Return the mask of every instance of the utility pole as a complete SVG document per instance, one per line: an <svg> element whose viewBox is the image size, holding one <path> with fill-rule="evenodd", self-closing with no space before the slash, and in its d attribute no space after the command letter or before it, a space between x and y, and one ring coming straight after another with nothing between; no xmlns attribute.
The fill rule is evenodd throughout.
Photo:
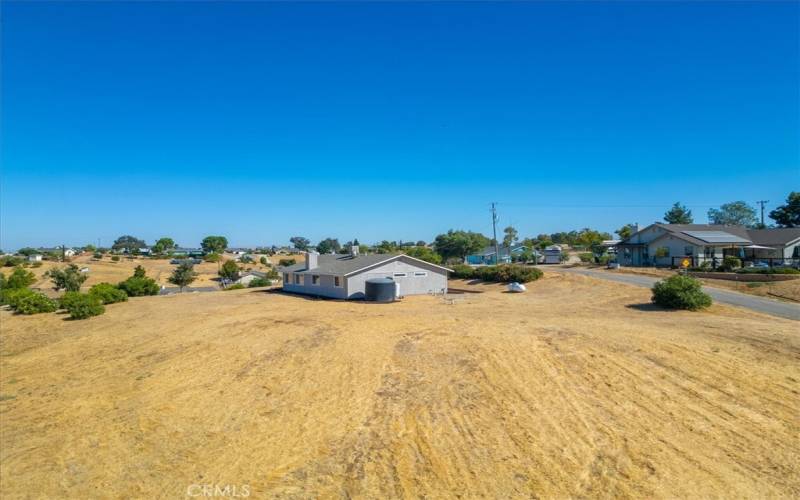
<svg viewBox="0 0 800 500"><path fill-rule="evenodd" d="M756 202L756 203L760 205L761 217L761 226L763 227L765 226L764 219L764 214L765 204L769 202L769 200L760 200Z"/></svg>
<svg viewBox="0 0 800 500"><path fill-rule="evenodd" d="M491 207L492 205L492 213L493 235L495 251L495 265L499 265L499 248L496 231L496 226L498 219L496 208L496 202L492 202Z"/></svg>

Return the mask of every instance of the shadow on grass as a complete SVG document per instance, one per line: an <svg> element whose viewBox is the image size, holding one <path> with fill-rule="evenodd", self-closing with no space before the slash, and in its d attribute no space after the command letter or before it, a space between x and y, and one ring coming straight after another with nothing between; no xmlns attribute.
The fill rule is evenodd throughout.
<svg viewBox="0 0 800 500"><path fill-rule="evenodd" d="M627 308L645 312L652 312L656 311L661 312L668 311L668 309L662 307L651 303L641 303L637 304L629 304L625 306Z"/></svg>

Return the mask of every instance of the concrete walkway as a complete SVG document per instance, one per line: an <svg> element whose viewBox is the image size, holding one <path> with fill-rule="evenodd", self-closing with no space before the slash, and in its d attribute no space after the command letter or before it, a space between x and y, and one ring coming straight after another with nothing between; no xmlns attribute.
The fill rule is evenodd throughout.
<svg viewBox="0 0 800 500"><path fill-rule="evenodd" d="M710 295L717 302L740 307L767 314L800 321L800 304L785 302L749 295L734 291L721 289L707 286L703 286L703 290ZM648 276L626 274L575 268L540 268L546 271L573 273L600 279L649 288L660 279Z"/></svg>

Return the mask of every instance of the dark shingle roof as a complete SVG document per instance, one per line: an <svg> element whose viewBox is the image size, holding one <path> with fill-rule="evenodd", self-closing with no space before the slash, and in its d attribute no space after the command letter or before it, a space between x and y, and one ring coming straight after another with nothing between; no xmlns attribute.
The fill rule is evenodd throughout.
<svg viewBox="0 0 800 500"><path fill-rule="evenodd" d="M312 270L306 270L306 262L304 261L293 265L280 268L280 272L289 272L299 274L305 273L347 275L368 267L388 261L405 254L393 253L391 254L379 254L359 255L355 257L345 254L324 254L318 256L318 266ZM426 262L425 264L449 270L440 266Z"/></svg>
<svg viewBox="0 0 800 500"><path fill-rule="evenodd" d="M772 229L750 230L748 231L750 238L755 244L767 246L781 246L800 238L800 228L774 228Z"/></svg>

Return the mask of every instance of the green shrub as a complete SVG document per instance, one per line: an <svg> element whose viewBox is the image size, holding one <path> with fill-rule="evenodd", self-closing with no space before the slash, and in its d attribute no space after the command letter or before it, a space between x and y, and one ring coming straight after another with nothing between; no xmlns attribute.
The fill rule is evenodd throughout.
<svg viewBox="0 0 800 500"><path fill-rule="evenodd" d="M248 286L249 288L260 287L265 287L270 286L272 285L272 281L266 278L256 278L251 281Z"/></svg>
<svg viewBox="0 0 800 500"><path fill-rule="evenodd" d="M286 267L286 266L290 266L296 264L296 260L292 258L287 258L289 259L280 259L279 264L279 266Z"/></svg>
<svg viewBox="0 0 800 500"><path fill-rule="evenodd" d="M593 262L594 258L593 254L589 252L582 252L584 253L579 253L578 256L581 262L587 263L589 262Z"/></svg>
<svg viewBox="0 0 800 500"><path fill-rule="evenodd" d="M536 268L517 265L511 265L506 264L497 266L489 266L474 268L473 273L473 277L489 282L499 282L503 283L514 282L524 283L537 280L542 276L543 272Z"/></svg>
<svg viewBox="0 0 800 500"><path fill-rule="evenodd" d="M20 300L35 293L31 290L26 288L4 288L0 293L0 303L7 305L9 305L12 310L15 310Z"/></svg>
<svg viewBox="0 0 800 500"><path fill-rule="evenodd" d="M746 268L738 269L735 273L742 274L765 274L769 275L778 274L800 274L800 270L792 268L786 267L775 267L771 268Z"/></svg>
<svg viewBox="0 0 800 500"><path fill-rule="evenodd" d="M268 266L270 265L269 261L266 256L261 256L259 260L260 264L264 266Z"/></svg>
<svg viewBox="0 0 800 500"><path fill-rule="evenodd" d="M19 289L26 288L35 282L35 275L31 272L26 270L17 265L11 273L8 278L4 280L3 288L12 289Z"/></svg>
<svg viewBox="0 0 800 500"><path fill-rule="evenodd" d="M451 277L458 279L472 279L475 275L475 269L469 265L461 264L451 266L452 270Z"/></svg>
<svg viewBox="0 0 800 500"><path fill-rule="evenodd" d="M157 295L160 291L160 286L151 278L133 276L118 284L116 287L125 292L128 296L133 297L153 295Z"/></svg>
<svg viewBox="0 0 800 500"><path fill-rule="evenodd" d="M87 274L80 272L80 268L76 264L71 264L63 268L54 267L43 275L50 278L53 284L55 290L79 291L81 286L89 276Z"/></svg>
<svg viewBox="0 0 800 500"><path fill-rule="evenodd" d="M734 256L725 256L722 263L720 267L721 270L728 272L741 267L741 260Z"/></svg>
<svg viewBox="0 0 800 500"><path fill-rule="evenodd" d="M224 289L225 291L234 290L244 289L246 287L242 284L238 283L229 286Z"/></svg>
<svg viewBox="0 0 800 500"><path fill-rule="evenodd" d="M109 283L100 283L91 287L89 291L89 295L95 296L104 304L109 304L126 301L128 300L128 296L126 292Z"/></svg>
<svg viewBox="0 0 800 500"><path fill-rule="evenodd" d="M40 293L32 292L29 294L25 294L16 300L14 310L21 314L29 315L56 311L58 306L57 302Z"/></svg>
<svg viewBox="0 0 800 500"><path fill-rule="evenodd" d="M115 262L119 262L120 261L120 257L118 255L114 255L111 257L111 261Z"/></svg>
<svg viewBox="0 0 800 500"><path fill-rule="evenodd" d="M58 299L59 303L59 308L69 310L69 309L75 301L79 301L81 296L81 292L69 291L65 293Z"/></svg>
<svg viewBox="0 0 800 500"><path fill-rule="evenodd" d="M660 281L655 284L652 289L652 302L658 305L666 308L675 309L698 310L710 306L712 302L711 297L702 291L701 284L697 279L683 275L676 275Z"/></svg>
<svg viewBox="0 0 800 500"><path fill-rule="evenodd" d="M205 255L203 258L204 261L213 263L217 262L221 259L221 255L218 253L213 253L213 252Z"/></svg>
<svg viewBox="0 0 800 500"><path fill-rule="evenodd" d="M62 299L61 304L68 312L72 319L84 319L105 313L105 308L100 299L96 296L74 292L68 292Z"/></svg>

